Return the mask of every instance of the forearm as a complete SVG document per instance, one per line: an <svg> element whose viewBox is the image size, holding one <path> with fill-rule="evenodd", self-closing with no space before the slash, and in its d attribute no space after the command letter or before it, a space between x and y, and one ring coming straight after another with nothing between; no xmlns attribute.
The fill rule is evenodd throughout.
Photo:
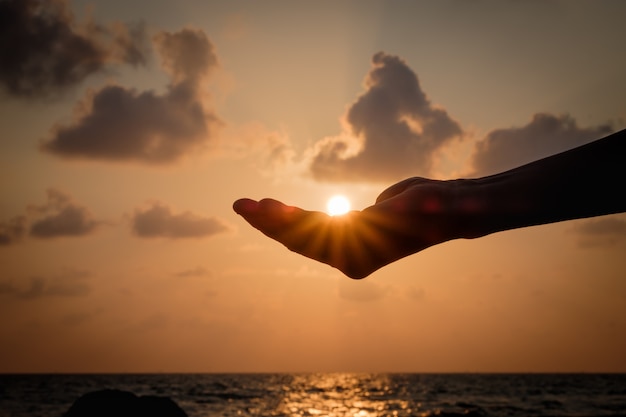
<svg viewBox="0 0 626 417"><path fill-rule="evenodd" d="M461 209L466 215L466 219L471 222L469 237L475 237L510 229L622 212L626 211L626 193L623 185L626 181L626 129L604 138L571 150L542 159L493 176L470 180L471 187L462 187L464 191L474 187L474 191L460 196Z"/></svg>

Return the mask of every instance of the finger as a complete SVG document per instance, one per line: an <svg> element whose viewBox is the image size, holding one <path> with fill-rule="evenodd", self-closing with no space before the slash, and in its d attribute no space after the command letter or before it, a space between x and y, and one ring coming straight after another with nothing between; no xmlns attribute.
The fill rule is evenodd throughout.
<svg viewBox="0 0 626 417"><path fill-rule="evenodd" d="M233 210L238 214L242 215L250 213L256 211L258 208L258 204L256 201L246 198L241 199L237 200L233 203Z"/></svg>
<svg viewBox="0 0 626 417"><path fill-rule="evenodd" d="M257 201L246 199L237 200L233 205L234 210L239 214L254 227L270 237L276 238L285 231L290 229L293 224L297 222L305 211L296 207L286 205L279 201L267 198Z"/></svg>
<svg viewBox="0 0 626 417"><path fill-rule="evenodd" d="M307 257L327 264L339 269L351 278L362 278L381 266L371 267L370 265L376 256L366 248L367 242L361 238L359 230L371 240L372 233L367 228L360 230L357 222L362 212L353 211L343 216L333 218L322 212L304 210L297 207L288 206L279 201L271 199L264 199L257 202L250 199L239 199L233 205L233 209L254 227L267 236L281 243L289 249Z"/></svg>
<svg viewBox="0 0 626 417"><path fill-rule="evenodd" d="M379 203L383 201L393 197L401 193L411 186L420 183L428 182L432 180L420 177L411 177L395 184L389 187L382 192L376 199L376 203Z"/></svg>

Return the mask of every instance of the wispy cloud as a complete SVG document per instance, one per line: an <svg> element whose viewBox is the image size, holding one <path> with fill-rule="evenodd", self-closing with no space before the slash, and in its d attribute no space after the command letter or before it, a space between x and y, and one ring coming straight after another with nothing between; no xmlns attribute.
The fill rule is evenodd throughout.
<svg viewBox="0 0 626 417"><path fill-rule="evenodd" d="M51 238L73 236L82 236L87 235L95 231L98 226L102 223L94 219L90 211L85 207L74 202L69 194L63 192L56 189L49 189L47 192L48 200L46 204L36 206L34 205L29 207L29 211L34 218L30 228L30 235L39 238Z"/></svg>
<svg viewBox="0 0 626 417"><path fill-rule="evenodd" d="M556 116L546 113L536 113L526 126L492 130L481 140L476 143L472 157L473 175L487 175L496 173L576 147L609 134L613 130L609 124L585 128L579 127L575 119L567 115Z"/></svg>
<svg viewBox="0 0 626 417"><path fill-rule="evenodd" d="M13 96L24 97L43 97L59 93L78 84L90 75L105 70L110 64L123 63L135 66L147 63L148 46L144 30L140 25L129 26L120 22L101 24L89 19L78 23L65 0L2 0L0 6L0 87Z"/></svg>
<svg viewBox="0 0 626 417"><path fill-rule="evenodd" d="M408 298L414 301L420 302L424 300L425 299L426 293L424 289L420 287L418 287L410 286L407 290L407 294Z"/></svg>
<svg viewBox="0 0 626 417"><path fill-rule="evenodd" d="M211 72L219 65L214 46L202 30L187 28L177 32L160 32L154 38L154 44L161 57L163 67L170 77L170 82L164 95L150 91L141 91L116 85L109 85L90 93L77 105L73 122L68 125L57 125L52 128L49 138L42 142L41 150L65 158L136 162L155 165L171 164L189 153L202 149L208 145L222 122L210 108L206 91Z"/></svg>
<svg viewBox="0 0 626 417"><path fill-rule="evenodd" d="M157 202L146 208L136 209L132 217L132 229L137 236L144 238L168 238L172 239L189 238L202 238L225 232L229 228L221 221L212 217L206 217L187 211L179 213L173 213L170 207L161 203Z"/></svg>
<svg viewBox="0 0 626 417"><path fill-rule="evenodd" d="M27 229L27 220L26 216L16 216L11 219L5 222L0 222L0 246L4 246L13 244L21 240L26 233Z"/></svg>
<svg viewBox="0 0 626 417"><path fill-rule="evenodd" d="M271 130L259 122L249 122L237 126L229 125L220 134L221 141L220 150L222 154L230 158L242 159L246 157L249 163L263 175L278 177L292 177L296 172L300 173L301 169L297 166L295 149L287 133L283 130Z"/></svg>
<svg viewBox="0 0 626 417"><path fill-rule="evenodd" d="M28 286L20 285L8 280L0 281L0 296L8 296L20 299L37 299L45 297L78 297L87 295L91 292L91 288L87 281L91 274L87 271L67 268L59 274L48 277L34 276L29 279Z"/></svg>
<svg viewBox="0 0 626 417"><path fill-rule="evenodd" d="M200 277L209 277L211 276L211 272L205 268L201 266L197 266L197 267L190 269L185 270L175 273L174 272L174 276L181 278Z"/></svg>
<svg viewBox="0 0 626 417"><path fill-rule="evenodd" d="M340 135L323 139L313 146L310 171L315 179L325 181L390 181L417 175L430 175L434 156L442 147L463 134L461 126L450 117L444 108L433 105L421 87L415 72L399 57L380 52L372 57L372 67L365 80L366 91L352 104L343 118L344 132Z"/></svg>
<svg viewBox="0 0 626 417"><path fill-rule="evenodd" d="M8 221L0 222L0 246L7 246L19 242L27 235L35 238L48 239L63 237L76 237L89 235L97 230L104 222L96 219L88 208L74 201L68 193L51 187L47 192L47 202L39 205L29 205L26 209L24 214L16 216Z"/></svg>
<svg viewBox="0 0 626 417"><path fill-rule="evenodd" d="M586 220L578 223L568 231L577 236L577 243L579 247L584 248L605 247L612 246L621 241L626 240L626 220L613 216L609 216L596 219Z"/></svg>

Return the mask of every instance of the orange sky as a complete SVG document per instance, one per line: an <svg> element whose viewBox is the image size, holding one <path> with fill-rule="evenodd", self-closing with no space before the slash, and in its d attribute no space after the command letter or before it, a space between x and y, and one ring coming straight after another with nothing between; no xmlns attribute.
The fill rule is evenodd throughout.
<svg viewBox="0 0 626 417"><path fill-rule="evenodd" d="M616 215L506 232L471 241L451 241L385 267L362 281L352 281L333 269L292 253L248 226L230 207L235 199L272 197L310 209L324 210L327 198L339 192L349 196L355 209L365 208L390 184L412 175L440 178L487 175L585 143L625 127L626 57L621 52L626 31L620 19L626 12L626 3L611 1L567 2L563 1L313 2L76 1L47 3L48 21L35 0L0 2L0 12L19 24L0 28L0 191L0 372L129 372L316 371L485 372L626 371L626 216Z"/></svg>

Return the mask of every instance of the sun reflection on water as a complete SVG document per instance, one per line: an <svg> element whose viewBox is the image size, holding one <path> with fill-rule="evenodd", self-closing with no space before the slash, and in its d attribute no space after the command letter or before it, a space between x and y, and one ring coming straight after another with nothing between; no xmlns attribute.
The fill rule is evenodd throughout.
<svg viewBox="0 0 626 417"><path fill-rule="evenodd" d="M405 415L411 412L408 402L393 397L388 377L383 375L327 374L310 374L296 376L290 385L285 395L281 412L292 417L309 416L340 417L376 417Z"/></svg>

